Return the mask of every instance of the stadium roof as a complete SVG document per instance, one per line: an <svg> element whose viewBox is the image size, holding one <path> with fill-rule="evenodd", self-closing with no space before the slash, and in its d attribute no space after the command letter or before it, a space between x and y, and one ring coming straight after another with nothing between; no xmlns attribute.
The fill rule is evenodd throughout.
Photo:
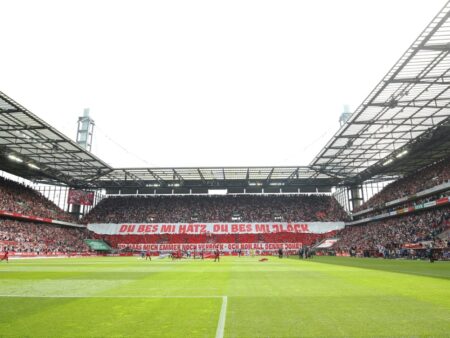
<svg viewBox="0 0 450 338"><path fill-rule="evenodd" d="M91 180L112 170L111 167L55 129L22 106L0 91L0 169L31 180L43 180L57 183L62 182L71 186L88 185Z"/></svg>
<svg viewBox="0 0 450 338"><path fill-rule="evenodd" d="M337 176L347 181L366 178L373 174L370 169L376 167L378 173L383 173L383 167L388 172L389 166L412 150L411 145L425 135L430 138L433 133L449 120L450 112L450 1L445 6L400 59L340 129L311 163L312 168L328 174ZM448 147L443 146L441 153L436 153L439 147L434 147L435 154L427 159L422 156L420 165L424 165L448 155ZM412 167L416 167L413 156L409 156ZM402 168L398 167L396 172L401 172ZM405 165L402 170L409 170Z"/></svg>
<svg viewBox="0 0 450 338"><path fill-rule="evenodd" d="M277 187L314 185L327 186L327 190L338 182L331 176L306 167L293 166L289 167L214 167L192 168L124 168L114 169L39 118L0 91L0 169L37 182L54 184L63 183L73 187L89 188L158 187L184 187L214 187L219 188L256 186L261 187L273 186Z"/></svg>
<svg viewBox="0 0 450 338"><path fill-rule="evenodd" d="M294 167L212 167L190 168L126 168L116 169L96 181L97 185L104 187L132 186L139 187L212 187L220 188L256 186L282 186L287 185L291 186L312 185L326 185L331 186L337 183L336 179L326 174L320 173L307 167Z"/></svg>

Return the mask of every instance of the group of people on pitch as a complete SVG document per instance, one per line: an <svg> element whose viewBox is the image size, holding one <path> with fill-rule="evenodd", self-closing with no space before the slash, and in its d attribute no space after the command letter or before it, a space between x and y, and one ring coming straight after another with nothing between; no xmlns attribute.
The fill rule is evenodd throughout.
<svg viewBox="0 0 450 338"><path fill-rule="evenodd" d="M183 254L183 252L179 250L170 253L170 257L173 260L178 259L182 259L185 255L187 259L191 257L191 253L192 252L188 251ZM151 257L151 252L149 251L141 251L141 258L147 260L152 260ZM220 262L220 253L219 249L215 249L213 253L214 261ZM205 254L203 250L202 249L199 253L199 258L204 259L205 258ZM195 250L193 254L194 260L197 256L197 254Z"/></svg>

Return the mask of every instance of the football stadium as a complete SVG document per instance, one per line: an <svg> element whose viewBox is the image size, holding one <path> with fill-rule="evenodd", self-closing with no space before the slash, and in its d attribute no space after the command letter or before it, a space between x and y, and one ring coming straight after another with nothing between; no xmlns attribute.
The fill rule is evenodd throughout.
<svg viewBox="0 0 450 338"><path fill-rule="evenodd" d="M448 1L397 61L393 60L385 75L354 111L342 113L340 127L315 156L306 165L242 166L113 166L90 150L97 136L93 119L87 110L78 120L76 141L63 133L7 93L0 92L0 337L423 337L450 337L450 5ZM168 146L165 142L155 142L162 151ZM127 130L128 137L133 138L133 130Z"/></svg>

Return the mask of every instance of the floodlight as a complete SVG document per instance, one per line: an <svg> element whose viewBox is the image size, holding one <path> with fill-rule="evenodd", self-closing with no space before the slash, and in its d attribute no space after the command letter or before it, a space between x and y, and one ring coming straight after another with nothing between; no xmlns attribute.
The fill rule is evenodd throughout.
<svg viewBox="0 0 450 338"><path fill-rule="evenodd" d="M9 156L8 154L8 158L14 161L21 163L24 161L18 157L14 155L10 154Z"/></svg>

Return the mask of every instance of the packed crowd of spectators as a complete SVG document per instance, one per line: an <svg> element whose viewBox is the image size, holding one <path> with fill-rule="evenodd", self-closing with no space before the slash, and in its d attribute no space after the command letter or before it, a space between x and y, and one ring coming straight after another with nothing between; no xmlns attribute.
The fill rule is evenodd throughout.
<svg viewBox="0 0 450 338"><path fill-rule="evenodd" d="M70 222L76 222L75 217L62 210L57 206L38 192L32 188L11 180L9 180L3 177L0 177L0 210L11 212L20 213L29 216L34 216L55 219Z"/></svg>
<svg viewBox="0 0 450 338"><path fill-rule="evenodd" d="M280 196L270 195L266 196L248 195L240 195L236 196L170 196L132 197L111 197L104 199L82 220L86 223L116 223L125 222L156 223L169 222L173 223L182 222L229 222L233 221L252 222L286 222L309 221L343 221L348 217L345 211L333 197L322 195L298 195Z"/></svg>
<svg viewBox="0 0 450 338"><path fill-rule="evenodd" d="M84 239L90 238L88 231L84 228L74 228L40 223L26 222L4 219L0 219L0 252L8 250L13 252L45 254L60 253L85 252L89 250L88 246L84 243Z"/></svg>
<svg viewBox="0 0 450 338"><path fill-rule="evenodd" d="M446 207L436 208L429 211L425 211L407 216L393 218L376 222L368 223L364 225L349 226L338 232L337 236L340 240L334 245L334 249L338 252L348 252L352 250L357 252L372 251L384 252L385 250L392 251L399 250L408 245L421 242L440 242L437 236L450 227L450 206Z"/></svg>
<svg viewBox="0 0 450 338"><path fill-rule="evenodd" d="M417 172L402 178L388 185L382 190L360 206L355 208L354 212L366 209L372 207L377 207L387 202L411 195L421 191L449 181L450 179L450 157L440 162L425 168Z"/></svg>
<svg viewBox="0 0 450 338"><path fill-rule="evenodd" d="M450 197L450 190L446 191L428 196L414 200L409 201L395 205L390 207L386 207L381 210L377 209L370 211L354 217L355 220L360 219L371 217L377 215L381 213L389 213L399 209L403 209L413 207L424 204L428 202L434 201Z"/></svg>

